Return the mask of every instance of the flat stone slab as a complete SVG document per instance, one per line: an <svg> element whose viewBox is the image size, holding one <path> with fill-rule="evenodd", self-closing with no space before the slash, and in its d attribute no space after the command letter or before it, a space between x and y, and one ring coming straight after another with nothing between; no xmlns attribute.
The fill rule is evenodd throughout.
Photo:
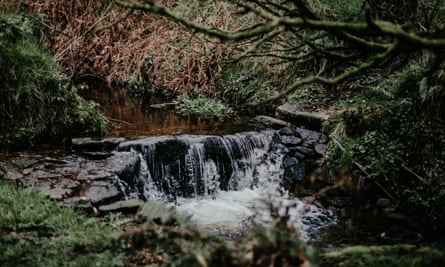
<svg viewBox="0 0 445 267"><path fill-rule="evenodd" d="M287 103L280 106L276 110L277 116L278 116L286 121L288 121L297 126L305 126L312 129L316 130L320 130L324 122L328 120L330 116L327 112L308 112L299 110L296 106Z"/></svg>
<svg viewBox="0 0 445 267"><path fill-rule="evenodd" d="M19 183L27 188L36 188L44 195L56 200L61 201L62 205L88 209L94 206L105 205L113 202L122 199L122 193L120 189L116 184L117 178L128 179L133 176L138 167L139 159L138 154L134 152L112 152L106 158L93 160L91 158L83 157L77 154L66 155L62 155L58 158L51 158L39 155L28 156L24 155L16 156L0 162L0 177L4 177Z"/></svg>
<svg viewBox="0 0 445 267"><path fill-rule="evenodd" d="M72 141L72 146L73 150L80 151L95 151L112 150L116 148L120 143L126 141L126 139L124 138L109 138L97 140L90 138L86 137L88 138L73 138Z"/></svg>
<svg viewBox="0 0 445 267"><path fill-rule="evenodd" d="M92 204L100 204L106 202L108 202L119 199L121 196L121 194L117 187L111 183L107 181L95 181L86 191L84 195L86 199L90 200Z"/></svg>
<svg viewBox="0 0 445 267"><path fill-rule="evenodd" d="M289 126L289 123L283 120L282 120L272 117L264 115L259 115L250 120L250 123L263 127L267 128L278 129Z"/></svg>
<svg viewBox="0 0 445 267"><path fill-rule="evenodd" d="M103 213L112 212L133 213L137 212L139 209L144 203L145 202L139 199L132 199L128 200L118 201L107 205L103 205L98 208L99 211Z"/></svg>

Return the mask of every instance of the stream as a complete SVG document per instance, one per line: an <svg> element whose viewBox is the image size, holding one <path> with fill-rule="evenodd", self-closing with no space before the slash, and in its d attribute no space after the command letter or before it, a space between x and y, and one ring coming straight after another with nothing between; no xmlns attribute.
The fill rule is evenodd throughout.
<svg viewBox="0 0 445 267"><path fill-rule="evenodd" d="M288 225L300 230L301 239L307 242L315 241L323 228L336 222L336 216L327 209L294 197L288 190L296 186L309 176L320 160L328 141L327 137L318 132L296 127L288 123L266 116L260 116L253 119L227 123L203 122L195 118L178 116L169 105L144 110L138 105L129 105L123 100L127 97L117 90L111 98L99 94L92 98L98 100L105 115L114 127L105 139L74 138L72 152L57 154L23 152L0 160L0 166L8 178L28 187L33 186L49 197L57 200L63 205L98 212L109 211L114 204L120 207L132 200L159 201L175 208L178 213L187 216L203 230L209 233L227 237L241 236L254 224L271 225L279 217L286 216Z"/></svg>

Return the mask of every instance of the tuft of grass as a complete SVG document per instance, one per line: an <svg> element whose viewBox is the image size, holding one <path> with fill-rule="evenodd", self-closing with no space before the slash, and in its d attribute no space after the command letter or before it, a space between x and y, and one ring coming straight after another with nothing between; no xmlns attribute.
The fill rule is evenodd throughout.
<svg viewBox="0 0 445 267"><path fill-rule="evenodd" d="M204 119L210 120L215 119L221 121L223 121L233 117L234 113L233 109L219 101L205 96L200 95L196 97L192 97L187 95L178 97L179 103L177 108L181 114L186 115L196 115Z"/></svg>

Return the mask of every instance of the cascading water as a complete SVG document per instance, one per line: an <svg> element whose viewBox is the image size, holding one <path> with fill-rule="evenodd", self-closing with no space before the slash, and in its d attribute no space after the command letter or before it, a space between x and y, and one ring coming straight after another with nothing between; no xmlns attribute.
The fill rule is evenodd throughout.
<svg viewBox="0 0 445 267"><path fill-rule="evenodd" d="M241 233L252 222L267 224L273 221L269 211L274 210L281 215L289 215L289 223L301 229L302 240L312 240L320 228L334 221L335 217L329 212L313 205L305 204L300 200L290 197L283 185L283 160L290 149L281 143L276 131L264 131L222 136L203 136L189 135L153 137L121 143L118 149L127 151L132 150L139 152L140 162L139 171L132 181L125 181L127 198L153 199L174 204L178 212L190 215L193 220L204 229L214 233L229 235Z"/></svg>

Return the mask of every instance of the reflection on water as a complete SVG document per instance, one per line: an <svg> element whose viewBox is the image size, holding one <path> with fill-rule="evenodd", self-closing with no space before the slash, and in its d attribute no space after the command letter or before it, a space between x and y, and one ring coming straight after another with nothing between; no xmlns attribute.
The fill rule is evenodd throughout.
<svg viewBox="0 0 445 267"><path fill-rule="evenodd" d="M169 134L182 134L186 133L195 134L226 134L249 130L254 128L247 125L246 119L228 122L220 122L203 120L194 116L181 116L175 112L175 108L171 103L166 105L151 105L144 106L140 104L129 101L130 97L126 90L121 90L117 89L113 90L100 88L96 89L92 88L87 91L82 91L80 95L89 100L93 100L100 104L101 110L107 119L109 126L107 134L108 137L122 137L133 138L141 136L153 136Z"/></svg>

